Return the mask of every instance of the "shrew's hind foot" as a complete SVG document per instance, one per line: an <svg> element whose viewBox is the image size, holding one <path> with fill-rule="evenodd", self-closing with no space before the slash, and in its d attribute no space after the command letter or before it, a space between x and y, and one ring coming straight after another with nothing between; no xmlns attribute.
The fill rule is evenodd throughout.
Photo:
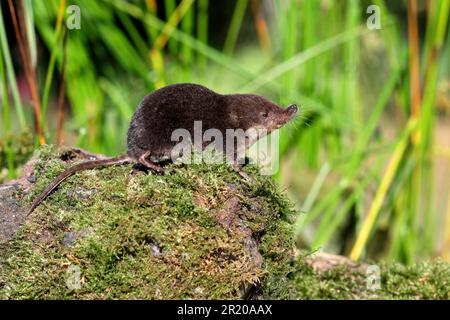
<svg viewBox="0 0 450 320"><path fill-rule="evenodd" d="M151 153L149 152L151 151L147 151L139 157L138 162L147 168L154 171L159 174L164 174L164 170L165 171L163 167L153 162L149 159Z"/></svg>

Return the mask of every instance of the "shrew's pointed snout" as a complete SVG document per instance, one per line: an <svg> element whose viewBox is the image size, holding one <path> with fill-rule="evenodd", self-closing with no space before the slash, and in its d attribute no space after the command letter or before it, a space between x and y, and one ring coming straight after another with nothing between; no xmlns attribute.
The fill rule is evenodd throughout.
<svg viewBox="0 0 450 320"><path fill-rule="evenodd" d="M280 128L295 117L298 111L298 106L294 104L290 104L287 108L282 109L281 113L277 113L277 119L275 119L275 124L276 122L275 129L276 129Z"/></svg>
<svg viewBox="0 0 450 320"><path fill-rule="evenodd" d="M297 105L296 104L292 104L288 106L287 110L291 111L289 112L297 113L298 109Z"/></svg>
<svg viewBox="0 0 450 320"><path fill-rule="evenodd" d="M297 114L298 110L298 108L296 104L292 104L290 105L289 105L287 109L286 110L286 111L289 115L291 119Z"/></svg>

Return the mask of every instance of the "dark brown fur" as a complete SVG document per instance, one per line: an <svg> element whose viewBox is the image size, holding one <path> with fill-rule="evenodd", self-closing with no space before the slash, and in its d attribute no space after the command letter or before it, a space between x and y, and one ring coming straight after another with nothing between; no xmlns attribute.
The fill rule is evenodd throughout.
<svg viewBox="0 0 450 320"><path fill-rule="evenodd" d="M297 113L297 106L292 106L287 109L283 109L262 97L251 94L244 94L222 95L196 84L175 84L157 90L146 96L139 105L132 118L127 136L128 152L124 155L108 159L89 161L73 166L62 173L36 198L28 212L28 215L65 179L78 171L104 166L138 162L151 169L160 172L164 172L158 162L169 159L171 151L178 141L171 141L172 132L176 129L183 128L189 131L193 136L194 121L202 121L202 130L217 129L225 135L226 129L241 129L245 131L256 126L264 127L269 132L279 128L292 118Z"/></svg>

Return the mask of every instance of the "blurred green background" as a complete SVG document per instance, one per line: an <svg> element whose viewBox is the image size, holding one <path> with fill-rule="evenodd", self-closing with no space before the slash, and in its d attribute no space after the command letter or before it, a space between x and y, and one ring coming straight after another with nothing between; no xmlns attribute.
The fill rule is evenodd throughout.
<svg viewBox="0 0 450 320"><path fill-rule="evenodd" d="M221 93L259 93L283 106L296 102L301 107L301 114L294 123L281 130L280 149L281 169L275 178L295 204L299 214L295 227L299 247L348 255L352 258L387 259L408 263L439 255L450 261L450 63L449 0L409 1L257 0L219 1L205 0L127 1L3 0L1 4L0 31L0 65L2 109L0 119L0 181L11 180L21 173L21 166L39 144L45 143L78 146L92 151L115 155L126 151L126 130L136 106L146 94L164 85L180 82L196 82ZM79 29L68 29L75 24L79 12ZM378 21L380 28L368 28Z"/></svg>

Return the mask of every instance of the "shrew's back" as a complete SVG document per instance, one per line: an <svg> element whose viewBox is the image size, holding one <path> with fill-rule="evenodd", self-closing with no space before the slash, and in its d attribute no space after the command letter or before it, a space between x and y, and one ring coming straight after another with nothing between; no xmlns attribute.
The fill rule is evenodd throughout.
<svg viewBox="0 0 450 320"><path fill-rule="evenodd" d="M171 140L171 135L174 130L182 128L188 130L192 137L194 126L194 121L201 121L203 131L212 128L221 130L225 130L227 126L225 122L227 110L224 96L216 93L202 86L193 84L175 84L157 90L146 96L141 102L132 118L127 137L128 147L128 154L133 157L137 158L147 151L151 152L153 158L166 159L172 148L177 142Z"/></svg>

